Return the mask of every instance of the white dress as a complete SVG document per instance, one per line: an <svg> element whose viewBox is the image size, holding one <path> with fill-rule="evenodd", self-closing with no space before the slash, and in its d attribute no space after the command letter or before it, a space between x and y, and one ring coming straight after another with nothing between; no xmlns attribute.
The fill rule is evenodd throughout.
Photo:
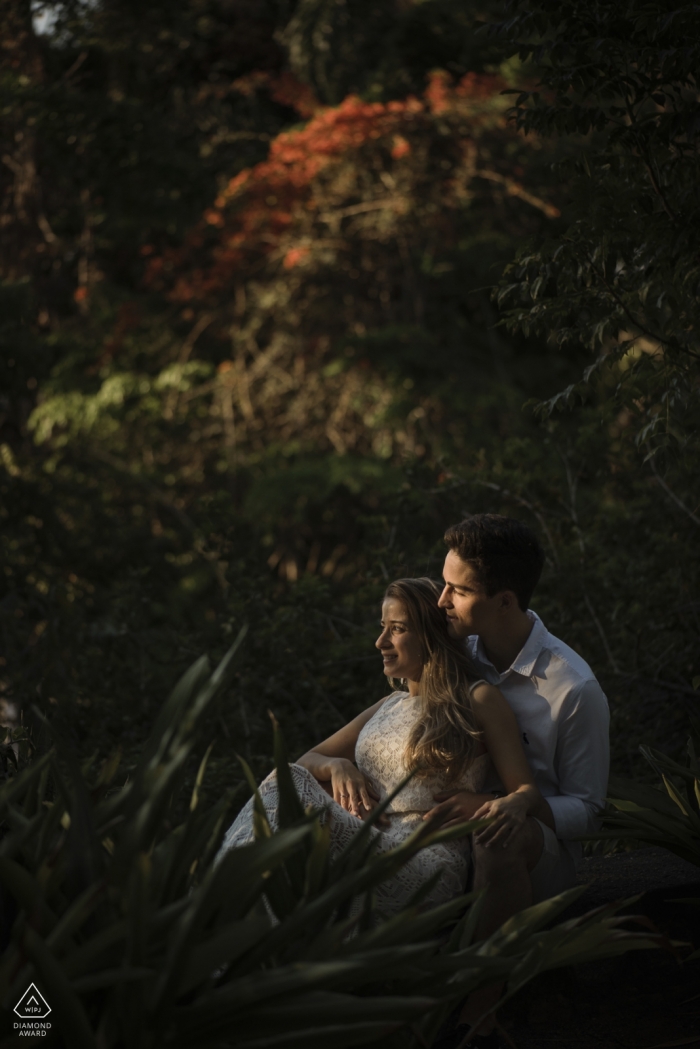
<svg viewBox="0 0 700 1049"><path fill-rule="evenodd" d="M408 773L403 757L413 724L420 713L421 699L404 692L394 692L383 704L363 728L357 740L355 758L358 769L367 777L382 801ZM465 892L469 861L468 838L453 842L434 844L418 852L393 877L378 887L375 894L379 909L386 914L400 910L428 878L440 870L441 877L424 902L429 906L435 906ZM424 813L435 806L433 795L443 788L440 779L428 780L414 777L391 802L386 813L391 824L386 828L372 832L379 837L377 851L384 852L398 845L421 825ZM363 825L361 820L351 814L330 797L307 769L295 764L290 766L293 780L303 806L324 810L330 822L333 852L339 853ZM253 803L251 799L244 807L225 835L221 852L253 841ZM475 759L455 788L480 793L490 765L488 753ZM271 826L277 828L278 794L276 776L274 771L261 783L260 792Z"/></svg>

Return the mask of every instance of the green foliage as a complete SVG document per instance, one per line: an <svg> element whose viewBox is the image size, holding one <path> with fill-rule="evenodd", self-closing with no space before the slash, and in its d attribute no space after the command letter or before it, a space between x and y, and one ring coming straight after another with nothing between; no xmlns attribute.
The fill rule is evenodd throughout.
<svg viewBox="0 0 700 1049"><path fill-rule="evenodd" d="M346 1045L417 1046L430 1042L452 1006L471 989L505 979L510 995L544 969L661 945L659 936L629 932L612 908L547 928L580 890L575 890L516 915L484 943L472 942L478 903L469 895L425 913L419 909L426 885L404 911L387 920L376 912L372 888L394 874L419 847L467 834L477 823L441 832L427 826L390 853L374 855L369 823L338 856L331 855L329 831L318 813L303 811L294 790L279 729L275 739L281 828L272 834L258 798L257 841L216 856L232 807L229 793L203 813L198 798L208 755L204 756L184 821L174 822L172 805L204 711L224 685L243 632L212 675L204 658L188 670L161 711L150 739L129 779L120 785L118 752L104 764L97 779L86 779L68 749L49 750L0 792L0 875L5 917L15 911L0 964L0 998L10 1024L12 1006L33 980L51 1004L52 1037L71 1047L242 1046ZM4 1047L21 1044L7 1029Z"/></svg>
<svg viewBox="0 0 700 1049"><path fill-rule="evenodd" d="M617 777L610 783L613 796L609 800L616 812L607 814L604 821L605 837L624 837L663 847L684 859L700 867L700 759L698 755L696 739L691 735L687 742L686 764L682 765L655 749L647 746L640 747L642 754L663 782L663 788L643 785Z"/></svg>
<svg viewBox="0 0 700 1049"><path fill-rule="evenodd" d="M571 136L571 200L563 232L523 248L501 281L498 298L510 326L544 334L560 347L585 346L595 355L580 381L546 404L548 411L591 387L601 373L615 379L618 399L632 408L637 439L648 455L669 444L675 452L697 457L698 384L698 272L696 245L700 231L700 209L696 190L700 168L696 73L700 56L698 11L695 6L632 1L597 7L592 17L590 5L573 0L562 4L536 1L509 5L509 18L497 28L539 82L527 78L512 111L518 127L547 136Z"/></svg>
<svg viewBox="0 0 700 1049"><path fill-rule="evenodd" d="M282 33L291 67L300 78L312 85L319 98L327 104L336 105L353 91L369 98L402 97L412 91L421 91L426 74L435 69L444 69L459 76L474 68L481 69L497 56L496 48L487 48L473 36L475 18L484 15L484 6L457 0L425 0L409 4L377 3L361 0L338 3L333 0L300 0L294 6L294 13Z"/></svg>
<svg viewBox="0 0 700 1049"><path fill-rule="evenodd" d="M284 722L291 753L300 753L379 698L387 688L373 647L380 596L392 576L441 573L443 528L469 511L496 511L521 516L537 529L549 557L534 609L590 662L612 700L614 767L629 774L637 768L637 743L652 737L668 752L677 752L700 668L697 481L690 406L678 444L642 464L634 442L655 409L642 369L663 376L647 352L603 367L578 413L552 413L542 426L523 405L575 385L591 354L574 340L565 355L544 338L499 328L488 290L516 249L532 238L559 244L571 218L569 197L588 185L584 218L618 227L632 198L603 166L554 179L551 163L579 152L579 140L518 135L506 126L498 68L503 41L473 31L490 10L445 0L394 5L212 2L139 7L125 0L59 4L57 21L33 33L29 3L1 5L4 66L0 117L9 160L0 165L0 538L1 719L31 725L34 705L93 767L119 744L133 773L164 695L201 650L221 655L244 621L253 637L238 661L235 685L223 690L204 715L207 733L218 736L201 792L214 797L243 782L232 752L241 751L258 778L269 770L267 707ZM226 211L216 203L240 170L275 157L309 133L308 115L318 132L299 163L287 163L284 193L306 174L292 217L263 178ZM291 74L293 66L321 91L362 93L354 124L322 110ZM204 208L214 220L251 221L252 261L233 267L220 227L200 219ZM144 264L163 258L162 289L143 285ZM337 162L315 169L338 128L344 144ZM512 61L503 66L503 84L521 84L532 70ZM182 302L173 292L179 278L204 296ZM663 231L664 217L655 213L644 230ZM589 47L585 20L571 39ZM410 91L422 100L419 114L406 99ZM185 773L193 784L198 768L190 758ZM586 139L589 153L607 130Z"/></svg>

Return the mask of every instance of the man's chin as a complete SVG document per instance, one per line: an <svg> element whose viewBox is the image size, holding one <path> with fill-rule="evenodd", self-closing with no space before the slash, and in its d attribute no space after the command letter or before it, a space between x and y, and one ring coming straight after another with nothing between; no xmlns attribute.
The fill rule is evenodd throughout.
<svg viewBox="0 0 700 1049"><path fill-rule="evenodd" d="M454 620L448 619L447 624L448 634L453 638L458 639L462 639L470 635L467 627L458 620Z"/></svg>

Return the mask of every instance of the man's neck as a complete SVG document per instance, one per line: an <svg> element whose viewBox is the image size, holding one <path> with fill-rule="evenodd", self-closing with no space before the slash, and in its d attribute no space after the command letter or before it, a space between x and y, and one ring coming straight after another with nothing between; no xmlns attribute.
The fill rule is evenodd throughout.
<svg viewBox="0 0 700 1049"><path fill-rule="evenodd" d="M534 626L533 621L522 611L511 621L499 628L498 632L494 631L494 636L487 636L481 635L482 646L486 655L498 672L502 673L510 667L524 646Z"/></svg>

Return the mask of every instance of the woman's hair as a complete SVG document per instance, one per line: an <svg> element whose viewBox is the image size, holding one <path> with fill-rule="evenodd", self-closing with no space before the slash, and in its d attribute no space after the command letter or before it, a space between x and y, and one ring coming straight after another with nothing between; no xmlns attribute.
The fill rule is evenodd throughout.
<svg viewBox="0 0 700 1049"><path fill-rule="evenodd" d="M423 779L439 775L447 785L459 781L473 760L481 735L472 709L469 687L479 677L463 641L452 638L448 632L446 616L437 603L443 586L427 577L402 579L392 582L386 590L385 599L396 599L404 605L409 627L419 636L423 657L423 666L420 681L421 715L412 730L405 752L406 766Z"/></svg>

